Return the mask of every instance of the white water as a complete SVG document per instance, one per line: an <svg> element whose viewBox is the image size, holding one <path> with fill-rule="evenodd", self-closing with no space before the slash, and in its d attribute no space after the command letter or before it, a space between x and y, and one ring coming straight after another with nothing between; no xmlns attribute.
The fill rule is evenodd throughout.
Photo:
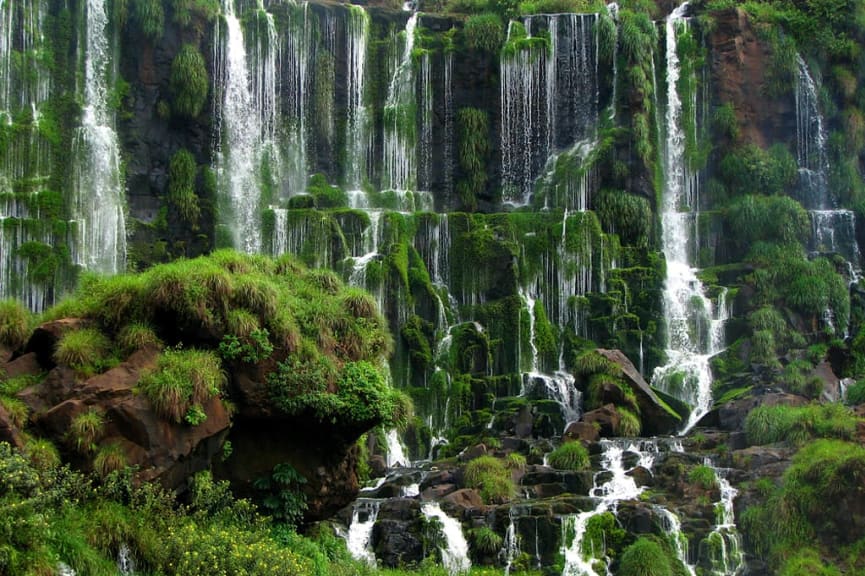
<svg viewBox="0 0 865 576"><path fill-rule="evenodd" d="M594 30L597 14L553 14L526 17L523 24L529 37L538 36L543 29L549 33L549 49L542 45L534 45L501 58L501 139L503 200L508 205L521 206L529 203L534 184L552 154L594 134L596 130L598 113L597 40ZM508 30L509 40L514 29L512 22Z"/></svg>
<svg viewBox="0 0 865 576"><path fill-rule="evenodd" d="M705 296L703 285L698 279L691 248L695 243L697 214L699 207L699 175L688 167L685 157L685 136L681 117L682 107L677 88L680 72L677 50L677 31L688 24L684 16L688 3L686 2L673 11L665 23L667 50L667 100L665 124L666 138L664 145L664 185L661 214L663 251L666 259L667 273L663 294L665 314L667 321L667 364L656 368L653 377L653 385L689 404L693 410L681 433L691 429L709 409L712 401L711 389L712 377L709 361L711 356L721 351L724 345L723 325L727 318L728 309L722 300L717 307Z"/></svg>
<svg viewBox="0 0 865 576"><path fill-rule="evenodd" d="M82 59L84 63L83 86L81 90L83 104L81 125L75 132L72 147L72 196L70 205L77 232L72 254L75 263L93 271L109 274L123 271L126 260L126 232L124 208L124 186L121 180L119 147L114 127L114 112L109 103L109 96L116 74L115 47L106 0L88 0L84 6L86 22Z"/></svg>
<svg viewBox="0 0 865 576"><path fill-rule="evenodd" d="M454 188L454 166L455 162L454 151L454 126L455 110L453 90L453 52L448 52L445 56L443 75L444 108L443 133L443 164L442 168L445 197L450 198Z"/></svg>
<svg viewBox="0 0 865 576"><path fill-rule="evenodd" d="M563 576L604 576L606 572L599 574L593 565L597 560L595 556L605 557L605 553L601 554L596 551L584 549L583 542L589 519L610 510L614 513L619 502L638 498L645 488L636 485L633 477L627 475L628 469L624 468L623 459L624 451L640 452L641 456L638 465L651 468L652 458L649 453L644 453L635 446L622 441L605 440L600 441L603 451L601 458L601 470L595 474L593 487L589 494L598 499L596 509L567 517L563 521L563 535L573 532L575 536L569 545L563 539L562 552L565 557ZM600 479L609 475L609 479L601 484ZM609 558L604 558L604 565L609 564Z"/></svg>
<svg viewBox="0 0 865 576"><path fill-rule="evenodd" d="M441 523L443 536L445 540L445 546L439 548L443 564L451 575L468 572L471 568L471 562L468 557L468 544L463 534L461 525L457 520L446 515L441 509L437 502L427 502L422 506L421 511L427 519L435 518Z"/></svg>
<svg viewBox="0 0 865 576"><path fill-rule="evenodd" d="M372 531L377 518L381 501L361 498L355 501L351 522L346 539L347 548L352 557L358 560L366 562L370 566L376 566L376 560L371 544Z"/></svg>
<svg viewBox="0 0 865 576"><path fill-rule="evenodd" d="M117 568L121 576L130 576L134 574L137 568L135 560L131 550L126 543L122 543L119 548L116 563Z"/></svg>
<svg viewBox="0 0 865 576"><path fill-rule="evenodd" d="M271 15L265 12L260 0L256 8L261 11L266 25L264 30L256 29L253 52L247 55L247 43L241 21L235 13L234 0L222 0L222 9L225 22L224 38L222 26L217 26L215 42L215 73L214 86L218 87L214 104L216 121L219 128L216 153L216 174L221 187L222 225L227 227L231 234L234 247L248 253L258 252L261 248L261 230L260 219L262 184L260 176L266 163L278 175L278 159L274 151L278 148L277 136L280 114L279 98L277 97L279 50L278 36ZM261 16L254 21L261 22Z"/></svg>
<svg viewBox="0 0 865 576"><path fill-rule="evenodd" d="M425 51L421 56L419 81L420 85L421 100L419 108L420 112L420 123L418 147L418 177L417 187L421 190L431 190L433 169L433 96L431 54Z"/></svg>
<svg viewBox="0 0 865 576"><path fill-rule="evenodd" d="M346 90L348 101L347 105L346 142L346 167L345 184L354 190L360 190L367 177L367 168L370 143L369 138L369 114L364 101L367 45L369 34L369 16L362 7L351 5L349 9L346 40L347 58Z"/></svg>
<svg viewBox="0 0 865 576"><path fill-rule="evenodd" d="M691 576L696 576L695 567L689 563L689 544L686 536L681 529L681 523L678 517L672 512L660 506L655 506L654 511L662 518L662 526L675 547L676 555Z"/></svg>
<svg viewBox="0 0 865 576"><path fill-rule="evenodd" d="M509 576L512 565L514 561L520 554L519 538L516 532L516 528L514 518L514 509L512 506L509 512L509 522L503 542L503 547L500 556L505 564L505 576Z"/></svg>
<svg viewBox="0 0 865 576"><path fill-rule="evenodd" d="M715 544L710 549L719 551L717 555L711 554L710 559L711 568L709 573L713 576L735 576L742 573L745 567L741 539L736 528L734 510L734 500L738 493L732 486L726 478L723 470L714 466L708 459L705 464L712 467L715 472L720 490L720 500L715 504L716 520L708 539Z"/></svg>
<svg viewBox="0 0 865 576"><path fill-rule="evenodd" d="M802 203L809 211L812 221L812 234L810 250L817 253L837 253L852 265L854 278L862 268L862 257L856 238L856 228L855 215L852 211L835 208L836 201L828 185L828 174L829 164L825 148L827 137L822 116L819 109L817 87L803 59L799 55L798 60L799 74L795 92L795 101L797 125L797 160L799 167L799 191Z"/></svg>
<svg viewBox="0 0 865 576"><path fill-rule="evenodd" d="M415 144L409 124L416 121L414 116L415 88L412 56L419 13L414 12L408 19L405 30L405 37L402 55L391 79L384 109L385 120L383 150L383 176L382 189L387 190L405 191L416 189L417 165L415 154Z"/></svg>
<svg viewBox="0 0 865 576"><path fill-rule="evenodd" d="M396 429L391 429L386 433L387 451L386 463L388 468L393 468L398 466L403 467L409 466L411 463L405 454Z"/></svg>

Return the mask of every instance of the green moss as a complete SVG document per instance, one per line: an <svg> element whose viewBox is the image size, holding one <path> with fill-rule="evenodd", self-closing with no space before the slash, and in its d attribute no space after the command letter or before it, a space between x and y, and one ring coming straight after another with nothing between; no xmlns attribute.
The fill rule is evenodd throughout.
<svg viewBox="0 0 865 576"><path fill-rule="evenodd" d="M464 482L467 487L480 489L481 496L485 503L501 503L510 499L515 494L515 487L511 478L511 474L502 461L492 456L481 456L469 462L464 470Z"/></svg>
<svg viewBox="0 0 865 576"><path fill-rule="evenodd" d="M131 11L133 19L145 36L154 43L160 40L163 34L165 16L163 6L162 0L128 0L131 4Z"/></svg>
<svg viewBox="0 0 865 576"><path fill-rule="evenodd" d="M858 419L845 407L833 404L822 405L812 404L804 407L778 406L759 406L748 413L745 422L745 430L749 443L759 445L785 441L797 446L816 438L831 438L850 439L855 431Z"/></svg>
<svg viewBox="0 0 865 576"><path fill-rule="evenodd" d="M504 40L504 25L500 16L495 13L488 12L486 13L473 15L466 19L463 29L464 40L467 48L473 51L484 51L493 54L498 54Z"/></svg>
<svg viewBox="0 0 865 576"><path fill-rule="evenodd" d="M477 207L478 197L485 191L488 178L486 170L490 152L489 135L489 120L486 112L476 108L461 108L456 115L458 142L458 161L463 176L457 183L457 189L463 208L469 211L474 211Z"/></svg>
<svg viewBox="0 0 865 576"><path fill-rule="evenodd" d="M194 118L200 115L206 103L209 90L209 78L204 59L197 47L191 44L184 44L172 62L169 82L169 86L172 96L172 111L182 117Z"/></svg>

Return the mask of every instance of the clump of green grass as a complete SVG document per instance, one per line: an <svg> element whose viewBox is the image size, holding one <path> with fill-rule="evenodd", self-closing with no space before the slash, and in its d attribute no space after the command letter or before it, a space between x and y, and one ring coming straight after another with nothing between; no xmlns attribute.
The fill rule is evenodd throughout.
<svg viewBox="0 0 865 576"><path fill-rule="evenodd" d="M716 473L710 466L704 464L693 467L688 473L688 479L691 484L698 486L705 490L710 490L719 486Z"/></svg>
<svg viewBox="0 0 865 576"><path fill-rule="evenodd" d="M573 471L587 469L590 465L588 452L581 442L577 441L570 441L563 444L551 452L548 456L548 464L554 468L562 470L571 470Z"/></svg>
<svg viewBox="0 0 865 576"><path fill-rule="evenodd" d="M13 349L23 346L26 341L30 331L31 316L28 310L18 301L9 299L0 301L0 345Z"/></svg>
<svg viewBox="0 0 865 576"><path fill-rule="evenodd" d="M746 436L751 445L760 445L786 441L796 445L801 445L814 438L829 438L850 439L854 434L858 420L848 408L837 404L812 404L802 407L780 406L760 406L752 410L745 419Z"/></svg>
<svg viewBox="0 0 865 576"><path fill-rule="evenodd" d="M69 366L76 371L85 375L90 375L105 367L109 360L111 344L107 337L97 330L92 328L83 328L65 333L57 343L53 358L57 364Z"/></svg>
<svg viewBox="0 0 865 576"><path fill-rule="evenodd" d="M96 443L101 437L103 433L105 423L104 414L97 408L91 407L73 418L68 432L70 438L75 444L76 448L79 452L86 453L92 452L96 447Z"/></svg>
<svg viewBox="0 0 865 576"><path fill-rule="evenodd" d="M160 357L155 369L144 374L139 383L140 388L150 401L154 409L159 415L176 423L181 423L193 405L201 406L208 400L219 395L225 383L225 376L222 371L219 359L213 352L200 350L171 348L165 351Z"/></svg>
<svg viewBox="0 0 865 576"><path fill-rule="evenodd" d="M111 442L101 447L98 452L93 462L94 471L103 479L113 472L119 471L127 466L127 460L126 455L122 447L117 442Z"/></svg>
<svg viewBox="0 0 865 576"><path fill-rule="evenodd" d="M163 344L151 326L140 323L134 323L126 326L122 329L117 338L117 342L121 349L128 353L138 350L150 347L155 348L162 348Z"/></svg>
<svg viewBox="0 0 865 576"><path fill-rule="evenodd" d="M467 464L464 473L464 481L467 487L479 489L481 497L485 503L500 503L509 500L516 492L510 472L502 461L492 456L487 455L478 457Z"/></svg>

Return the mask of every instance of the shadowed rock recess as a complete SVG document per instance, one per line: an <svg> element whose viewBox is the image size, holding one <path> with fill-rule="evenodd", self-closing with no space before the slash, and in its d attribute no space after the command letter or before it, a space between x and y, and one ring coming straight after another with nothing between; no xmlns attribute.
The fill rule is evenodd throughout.
<svg viewBox="0 0 865 576"><path fill-rule="evenodd" d="M594 0L361 2L245 0L0 0L0 574L368 574L372 573L714 576L865 573L865 291L862 275L865 234L865 4L856 0L639 2Z"/></svg>

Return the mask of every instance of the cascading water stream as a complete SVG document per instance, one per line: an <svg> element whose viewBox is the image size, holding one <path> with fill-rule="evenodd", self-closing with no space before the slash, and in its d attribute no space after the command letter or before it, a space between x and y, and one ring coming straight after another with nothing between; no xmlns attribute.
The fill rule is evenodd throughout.
<svg viewBox="0 0 865 576"><path fill-rule="evenodd" d="M347 548L352 557L358 560L366 562L370 566L376 566L376 559L371 547L371 541L373 528L377 519L381 501L373 499L360 498L355 501L346 541Z"/></svg>
<svg viewBox="0 0 865 576"><path fill-rule="evenodd" d="M677 87L680 75L679 57L677 51L677 33L689 23L684 15L689 5L685 2L671 13L666 22L667 106L665 119L664 166L664 183L661 218L663 251L666 259L666 277L663 294L665 314L667 321L667 364L656 368L653 377L653 385L686 402L693 408L681 433L688 432L710 408L712 376L709 361L711 356L721 351L724 345L723 330L727 309L723 304L716 306L705 296L703 286L693 265L692 247L695 243L697 214L699 207L699 175L688 166L685 155L686 136L683 129L682 106Z"/></svg>
<svg viewBox="0 0 865 576"><path fill-rule="evenodd" d="M812 222L812 235L810 249L817 253L840 254L852 266L851 281L857 278L862 265L862 257L856 237L855 212L835 207L836 201L828 187L828 160L825 148L827 137L822 116L819 109L817 87L803 59L798 55L798 79L794 93L795 97L797 137L797 160L799 167L799 194L803 205L809 212Z"/></svg>
<svg viewBox="0 0 865 576"><path fill-rule="evenodd" d="M462 527L458 521L444 513L437 502L428 502L423 504L420 512L429 520L434 518L441 523L444 545L439 548L443 564L449 573L453 575L468 572L471 568L471 562L468 556L468 544L462 532Z"/></svg>
<svg viewBox="0 0 865 576"><path fill-rule="evenodd" d="M645 486L638 486L633 477L627 473L634 468L626 468L624 462L625 452L633 452L639 456L636 465L651 471L655 455L661 448L656 440L633 441L603 439L601 443L601 470L594 474L594 485L589 494L598 500L595 509L563 518L562 535L573 534L573 539L569 544L564 538L561 551L565 558L563 576L605 576L608 572L609 559L604 551L592 550L584 540L589 520L593 517L609 511L615 514L618 504L623 501L636 500L645 489ZM604 564L605 570L600 573L596 570L599 560ZM664 446L668 450L676 446Z"/></svg>
<svg viewBox="0 0 865 576"><path fill-rule="evenodd" d="M270 173L276 167L275 150L279 149L277 138L280 115L279 99L277 95L279 51L279 42L272 16L264 10L260 0L257 5L258 15L252 44L254 48L249 55L241 19L235 12L234 0L222 0L224 26L217 26L215 45L215 86L223 88L216 91L214 106L218 132L216 150L216 172L220 183L224 215L221 224L230 231L234 246L240 250L251 253L261 251L261 232L260 219L262 182L260 178L266 163ZM258 28L263 19L264 31Z"/></svg>
<svg viewBox="0 0 865 576"><path fill-rule="evenodd" d="M413 135L415 131L415 96L414 69L412 63L412 53L419 13L413 12L407 21L402 55L391 79L384 108L383 176L382 189L403 192L416 190L417 165Z"/></svg>
<svg viewBox="0 0 865 576"><path fill-rule="evenodd" d="M594 31L597 14L551 14L526 17L523 23L509 24L507 48L501 60L501 139L503 200L507 205L522 206L529 203L536 178L541 174L551 155L595 134L598 116L597 39ZM548 42L541 41L541 31L546 31ZM528 39L516 38L524 30Z"/></svg>
<svg viewBox="0 0 865 576"><path fill-rule="evenodd" d="M708 537L711 552L709 558L711 566L709 573L713 576L735 576L741 573L745 567L741 539L736 528L733 501L739 492L726 479L724 470L716 467L708 458L705 463L714 470L720 491L720 499L715 505L716 520L712 530Z"/></svg>
<svg viewBox="0 0 865 576"><path fill-rule="evenodd" d="M346 91L347 95L346 150L346 173L344 179L347 186L354 191L360 191L367 177L367 166L370 143L369 138L369 114L364 101L367 47L369 35L369 16L362 7L351 5L349 9L347 20L346 42L347 58Z"/></svg>
<svg viewBox="0 0 865 576"><path fill-rule="evenodd" d="M403 467L409 466L411 464L410 460L406 457L404 450L396 429L391 429L386 433L387 451L386 464L388 468L394 468L398 466Z"/></svg>
<svg viewBox="0 0 865 576"><path fill-rule="evenodd" d="M110 274L123 271L126 261L126 231L124 209L124 187L121 179L119 146L114 128L114 113L109 101L110 91L116 76L115 44L108 11L109 3L104 0L87 0L84 6L86 25L82 58L84 63L82 95L83 103L81 126L75 131L72 147L72 199L70 203L73 220L77 229L73 258L75 263L93 271Z"/></svg>

